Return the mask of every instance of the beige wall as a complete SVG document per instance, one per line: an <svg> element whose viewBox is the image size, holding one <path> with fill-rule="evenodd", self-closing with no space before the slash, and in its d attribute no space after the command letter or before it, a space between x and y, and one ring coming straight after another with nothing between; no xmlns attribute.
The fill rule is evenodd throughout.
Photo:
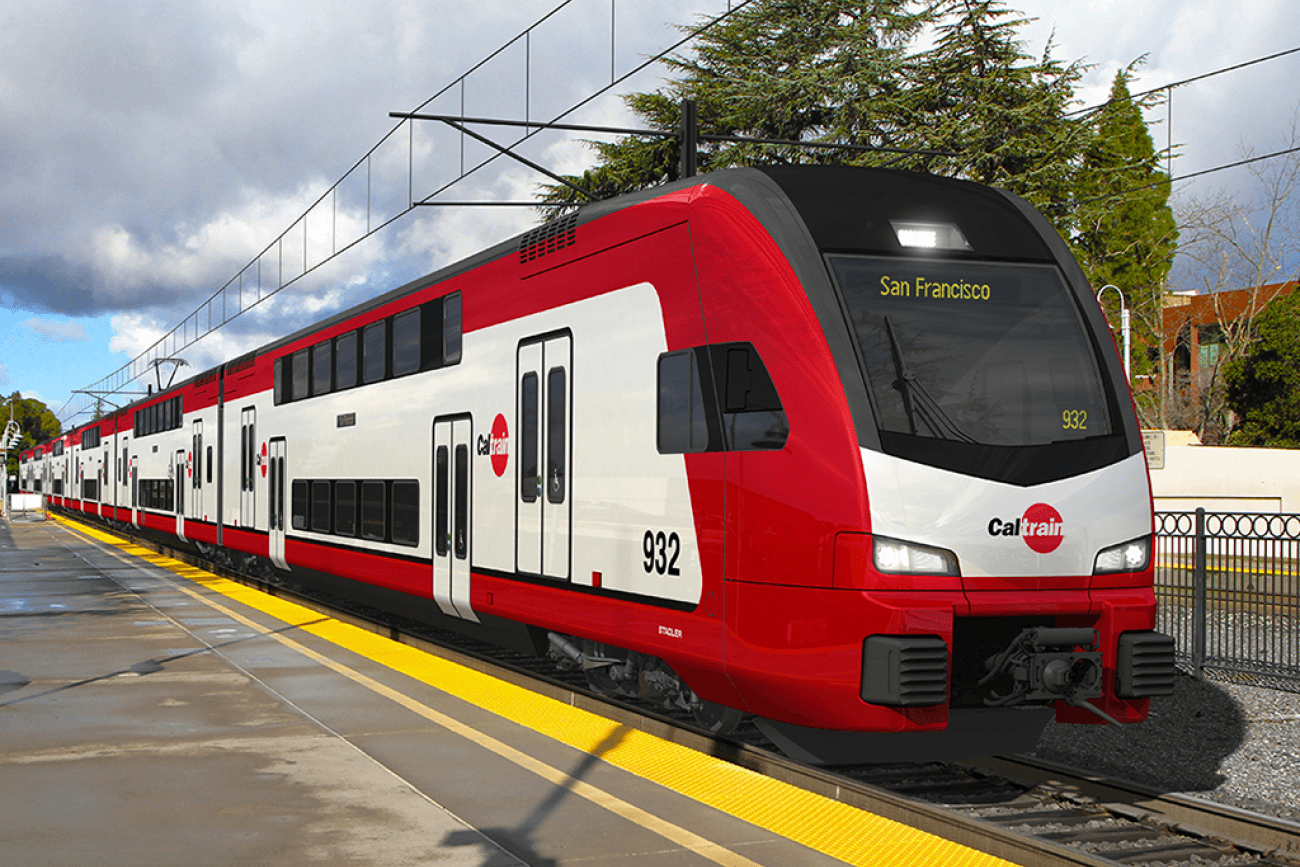
<svg viewBox="0 0 1300 867"><path fill-rule="evenodd" d="M1166 437L1164 468L1149 471L1156 511L1190 511L1202 506L1208 511L1224 511L1282 513L1300 513L1300 450L1226 447L1178 444L1173 431Z"/></svg>

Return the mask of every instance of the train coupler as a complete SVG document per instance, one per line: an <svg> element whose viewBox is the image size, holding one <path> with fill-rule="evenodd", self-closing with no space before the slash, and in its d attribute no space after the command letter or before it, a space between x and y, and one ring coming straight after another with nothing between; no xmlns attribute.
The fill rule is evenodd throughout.
<svg viewBox="0 0 1300 867"><path fill-rule="evenodd" d="M1096 629L1084 627L1036 627L1023 630L1003 651L989 658L985 664L987 671L978 686L988 688L983 704L991 707L1010 706L1031 702L1060 701L1089 711L1117 726L1119 722L1087 701L1103 695L1102 653L1097 648L1098 637Z"/></svg>

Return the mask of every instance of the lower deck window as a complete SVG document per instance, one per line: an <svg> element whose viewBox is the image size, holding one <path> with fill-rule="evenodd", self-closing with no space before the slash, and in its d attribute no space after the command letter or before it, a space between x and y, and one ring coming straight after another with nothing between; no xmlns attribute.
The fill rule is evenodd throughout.
<svg viewBox="0 0 1300 867"><path fill-rule="evenodd" d="M340 481L335 484L335 501L334 532L338 535L351 537L356 535L357 485L352 481Z"/></svg>
<svg viewBox="0 0 1300 867"><path fill-rule="evenodd" d="M387 511L386 483L381 481L366 481L361 483L361 520L362 538L375 541L386 541L387 535L386 529Z"/></svg>
<svg viewBox="0 0 1300 867"><path fill-rule="evenodd" d="M313 532L324 533L330 533L332 529L331 523L332 511L332 486L330 481L313 481L311 485L310 525Z"/></svg>
<svg viewBox="0 0 1300 867"><path fill-rule="evenodd" d="M296 530L306 530L308 526L308 482L299 480L292 483L291 494L291 527Z"/></svg>
<svg viewBox="0 0 1300 867"><path fill-rule="evenodd" d="M392 519L391 538L394 543L412 546L417 545L419 540L419 484L414 481L394 481L392 485Z"/></svg>
<svg viewBox="0 0 1300 867"><path fill-rule="evenodd" d="M291 512L293 529L328 535L351 537L414 547L420 543L420 486L417 480L294 480L291 486Z"/></svg>

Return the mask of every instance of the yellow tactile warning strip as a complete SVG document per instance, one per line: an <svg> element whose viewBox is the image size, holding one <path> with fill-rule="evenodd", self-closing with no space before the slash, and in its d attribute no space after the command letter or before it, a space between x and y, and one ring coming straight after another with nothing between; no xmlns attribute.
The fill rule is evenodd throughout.
<svg viewBox="0 0 1300 867"><path fill-rule="evenodd" d="M78 522L58 517L61 524L265 614L586 753L593 753L612 765L826 855L851 864L952 867L1006 865L1010 862L759 774L615 722L331 618L295 604L156 553ZM651 814L596 787L570 779L568 775L281 634L274 633L212 599L183 587L179 589L226 615L506 759L708 859L728 867L759 867L755 862Z"/></svg>

